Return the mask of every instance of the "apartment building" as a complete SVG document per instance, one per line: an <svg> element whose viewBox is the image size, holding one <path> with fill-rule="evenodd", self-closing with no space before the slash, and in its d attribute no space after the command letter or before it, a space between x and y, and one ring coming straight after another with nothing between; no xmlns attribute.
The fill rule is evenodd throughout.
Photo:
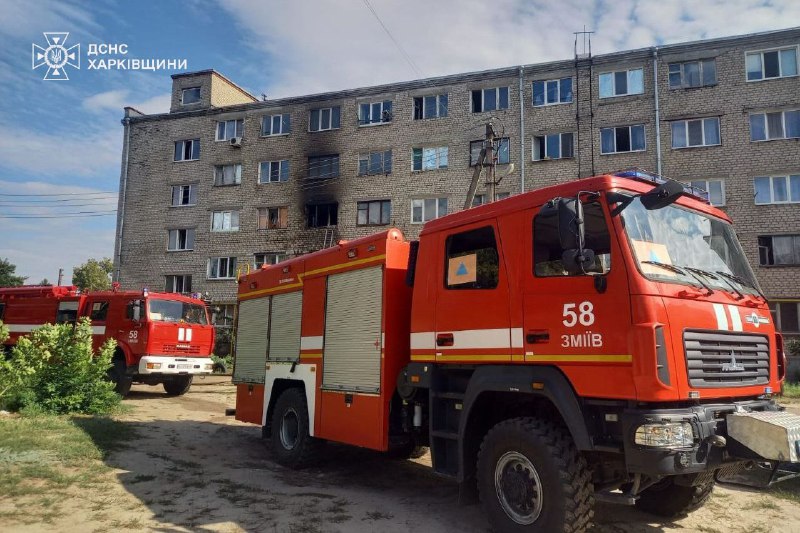
<svg viewBox="0 0 800 533"><path fill-rule="evenodd" d="M498 134L500 197L559 182L630 167L648 169L708 189L711 201L732 216L745 252L773 306L776 322L788 335L800 335L800 28L686 43L447 76L335 92L261 101L213 70L173 75L171 112L148 116L126 107L114 277L125 287L208 293L221 309L214 320L227 325L235 298L237 272L394 226L415 239L425 221L462 209L488 121ZM486 191L481 183L475 202L485 201Z"/></svg>

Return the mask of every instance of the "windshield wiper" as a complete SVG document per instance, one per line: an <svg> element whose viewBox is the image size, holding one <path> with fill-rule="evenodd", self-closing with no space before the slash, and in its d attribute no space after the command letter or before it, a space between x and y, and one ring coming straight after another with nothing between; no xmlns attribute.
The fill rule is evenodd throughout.
<svg viewBox="0 0 800 533"><path fill-rule="evenodd" d="M754 289L764 301L768 300L758 286L752 283L748 282L743 278L734 274L729 273L722 271L717 271L715 272L727 280L731 280L736 282L743 286L750 287Z"/></svg>
<svg viewBox="0 0 800 533"><path fill-rule="evenodd" d="M673 265L656 261L646 260L640 263L645 264L657 266L669 271L680 274L685 276L686 272L682 269Z"/></svg>
<svg viewBox="0 0 800 533"><path fill-rule="evenodd" d="M708 296L714 293L714 291L698 274L709 277L712 279L717 279L713 274L707 273L699 269L691 267L685 266L683 268L691 274L707 291L706 296Z"/></svg>
<svg viewBox="0 0 800 533"><path fill-rule="evenodd" d="M736 299L739 300L743 299L746 296L739 290L727 279L723 277L714 274L708 271L692 267L684 267L690 271L694 271L711 279L724 281L723 282L727 285L736 293L737 297Z"/></svg>

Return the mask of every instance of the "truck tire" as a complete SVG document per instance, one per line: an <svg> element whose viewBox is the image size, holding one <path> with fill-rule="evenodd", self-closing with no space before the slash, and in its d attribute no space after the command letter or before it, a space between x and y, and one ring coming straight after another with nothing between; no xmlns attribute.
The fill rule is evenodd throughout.
<svg viewBox="0 0 800 533"><path fill-rule="evenodd" d="M306 398L302 390L298 388L292 388L283 392L278 399L273 410L271 438L271 446L274 457L278 463L288 467L297 469L305 467L317 462L324 442L311 436L309 432L309 422Z"/></svg>
<svg viewBox="0 0 800 533"><path fill-rule="evenodd" d="M165 391L168 396L180 396L188 392L191 386L194 377L190 375L180 375L163 382L163 386Z"/></svg>
<svg viewBox="0 0 800 533"><path fill-rule="evenodd" d="M547 532L582 533L590 527L594 511L594 494L590 471L584 458L579 454L569 433L551 422L532 418L515 418L498 423L484 437L478 456L477 479L480 498L493 529L503 533L543 533Z"/></svg>
<svg viewBox="0 0 800 533"><path fill-rule="evenodd" d="M714 480L695 486L684 486L675 484L673 479L668 477L660 481L642 492L636 503L637 509L655 515L663 517L675 517L684 515L701 507L709 498L715 485Z"/></svg>
<svg viewBox="0 0 800 533"><path fill-rule="evenodd" d="M123 357L115 357L112 363L112 365L107 372L108 379L114 384L114 390L124 398L129 394L132 384L132 378L126 374L127 365Z"/></svg>

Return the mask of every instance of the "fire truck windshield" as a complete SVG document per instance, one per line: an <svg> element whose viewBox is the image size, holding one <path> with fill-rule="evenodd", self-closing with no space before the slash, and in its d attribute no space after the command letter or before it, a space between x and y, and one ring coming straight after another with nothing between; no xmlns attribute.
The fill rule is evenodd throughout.
<svg viewBox="0 0 800 533"><path fill-rule="evenodd" d="M148 299L149 319L153 321L176 322L181 322L193 324L208 324L206 310L204 306L177 301L156 299Z"/></svg>
<svg viewBox="0 0 800 533"><path fill-rule="evenodd" d="M710 290L720 290L743 294L760 294L760 290L731 225L717 218L674 205L654 210L646 210L637 197L621 215L640 270L648 278L660 281L694 285Z"/></svg>

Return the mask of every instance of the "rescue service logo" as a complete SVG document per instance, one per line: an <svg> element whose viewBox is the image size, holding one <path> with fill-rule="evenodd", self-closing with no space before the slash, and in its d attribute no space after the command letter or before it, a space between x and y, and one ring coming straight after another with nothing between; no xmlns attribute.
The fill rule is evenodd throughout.
<svg viewBox="0 0 800 533"><path fill-rule="evenodd" d="M70 32L43 32L47 44L46 48L32 43L32 69L36 70L44 66L48 67L42 79L47 81L68 80L67 66L80 70L80 44L75 44L68 48L65 46Z"/></svg>

